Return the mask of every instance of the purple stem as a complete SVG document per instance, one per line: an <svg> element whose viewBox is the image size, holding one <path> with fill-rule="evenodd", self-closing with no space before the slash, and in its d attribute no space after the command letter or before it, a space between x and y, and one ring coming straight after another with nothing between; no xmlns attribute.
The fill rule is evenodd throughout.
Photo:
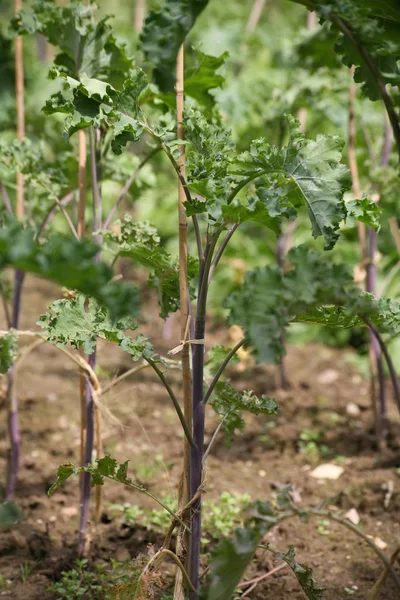
<svg viewBox="0 0 400 600"><path fill-rule="evenodd" d="M18 400L15 391L15 376L16 370L14 364L9 371L7 393L7 404L9 408L8 420L10 440L10 451L8 465L6 492L6 500L8 501L12 499L14 495L17 481L19 465L20 445L20 437L18 421ZM15 269L15 277L11 325L14 329L18 329L21 309L21 299L24 276L24 272Z"/></svg>
<svg viewBox="0 0 400 600"><path fill-rule="evenodd" d="M276 260L279 268L283 273L284 261L285 257L286 239L286 234L281 231L280 235L279 235L277 240L276 255ZM282 356L279 360L278 368L279 378L279 384L281 389L285 389L288 387L288 383L285 370L284 357ZM280 342L283 347L284 346L285 340L283 335L280 335Z"/></svg>
<svg viewBox="0 0 400 600"><path fill-rule="evenodd" d="M91 473L83 473L81 485L81 507L79 529L78 551L80 555L86 554L87 545L86 541L87 537L87 530L90 510L91 484ZM90 383L86 379L85 386L86 420L86 434L84 458L84 465L91 464L93 458L94 436L94 405ZM94 369L96 364L96 349L88 358L89 365Z"/></svg>
<svg viewBox="0 0 400 600"><path fill-rule="evenodd" d="M193 436L194 444L190 451L190 491L191 499L195 496L202 484L205 419L205 412L203 400L204 364L204 344L192 344L192 395L193 417ZM213 255L221 230L219 230L208 240L204 251L203 264L199 280L199 289L195 327L194 339L203 340L205 334L206 312L209 278ZM201 528L202 524L201 513L201 494L193 506L192 511L190 546L189 553L189 572L191 581L195 591L190 594L190 600L198 600L200 581L199 577L201 542Z"/></svg>
<svg viewBox="0 0 400 600"><path fill-rule="evenodd" d="M204 439L205 415L203 400L204 356L204 344L194 344L192 357L193 383L192 401L193 405L193 437L195 444L191 449L191 457L190 455L191 468L190 493L192 497L196 494L202 483L202 470ZM193 516L191 526L190 567L190 577L196 593L192 591L191 600L197 600L199 588L199 573L201 541L201 496L193 506ZM205 317L197 316L195 330L195 339L203 339L205 332Z"/></svg>
<svg viewBox="0 0 400 600"><path fill-rule="evenodd" d="M370 335L371 343L377 366L378 378L379 400L379 413L380 427L383 437L386 438L387 424L387 407L385 390L384 373L382 354L379 344L373 332L371 330ZM376 297L377 289L377 268L375 262L375 257L377 249L377 233L373 228L368 228L367 232L368 248L368 257L369 259L367 267L367 291L374 294Z"/></svg>

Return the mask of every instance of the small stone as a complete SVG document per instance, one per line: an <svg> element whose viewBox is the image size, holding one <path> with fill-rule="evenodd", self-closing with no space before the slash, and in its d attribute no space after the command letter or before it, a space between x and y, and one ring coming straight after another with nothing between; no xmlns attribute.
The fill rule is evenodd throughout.
<svg viewBox="0 0 400 600"><path fill-rule="evenodd" d="M57 394L53 392L52 392L48 394L47 398L50 402L54 402L57 398Z"/></svg>
<svg viewBox="0 0 400 600"><path fill-rule="evenodd" d="M339 478L343 474L344 470L341 466L330 463L326 463L320 465L313 470L310 474L313 478L320 479L324 479L335 480Z"/></svg>
<svg viewBox="0 0 400 600"><path fill-rule="evenodd" d="M317 377L317 381L322 384L329 384L335 382L339 377L339 372L333 369L327 369L324 371Z"/></svg>
<svg viewBox="0 0 400 600"><path fill-rule="evenodd" d="M50 516L48 520L50 520L48 521L52 523L56 522L57 518L55 515L51 515L53 516Z"/></svg>
<svg viewBox="0 0 400 600"><path fill-rule="evenodd" d="M58 419L58 425L60 429L68 429L68 425L69 423L68 419L66 415L60 415L60 416Z"/></svg>
<svg viewBox="0 0 400 600"><path fill-rule="evenodd" d="M259 470L258 473L259 476L263 478L267 477L266 476L266 471L264 470Z"/></svg>
<svg viewBox="0 0 400 600"><path fill-rule="evenodd" d="M351 508L345 515L345 518L349 520L351 522L356 525L358 525L360 521L360 516L356 509L355 508Z"/></svg>
<svg viewBox="0 0 400 600"><path fill-rule="evenodd" d="M375 545L382 550L385 550L387 547L388 546L386 542L385 542L380 538L379 537L375 537L374 540Z"/></svg>
<svg viewBox="0 0 400 600"><path fill-rule="evenodd" d="M76 516L78 514L78 510L77 508L73 506L68 506L70 507L63 507L65 508L61 509L61 513L63 516L70 517Z"/></svg>
<svg viewBox="0 0 400 600"><path fill-rule="evenodd" d="M358 405L352 402L351 402L347 404L346 408L346 412L349 416L354 417L359 417L361 411Z"/></svg>

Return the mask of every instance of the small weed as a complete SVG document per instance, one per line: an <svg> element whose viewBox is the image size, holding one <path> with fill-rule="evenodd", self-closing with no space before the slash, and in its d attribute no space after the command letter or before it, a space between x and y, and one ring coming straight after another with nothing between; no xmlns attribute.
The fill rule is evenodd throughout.
<svg viewBox="0 0 400 600"><path fill-rule="evenodd" d="M105 590L118 583L125 583L130 579L125 571L124 573L123 565L115 561L111 561L111 569L105 565L97 565L90 571L87 559L77 559L75 568L62 572L60 580L51 584L49 589L54 595L55 600L104 600L105 596Z"/></svg>
<svg viewBox="0 0 400 600"><path fill-rule="evenodd" d="M325 536L330 534L330 530L326 528L328 527L330 523L329 520L322 520L320 521L319 522L317 528L318 533Z"/></svg>
<svg viewBox="0 0 400 600"><path fill-rule="evenodd" d="M20 565L21 573L21 578L23 583L25 584L28 580L30 575L36 566L35 563L31 564L30 565L28 561L23 561L25 562Z"/></svg>
<svg viewBox="0 0 400 600"><path fill-rule="evenodd" d="M5 590L9 589L11 586L11 581L5 577L6 576L0 574L0 589L4 591Z"/></svg>
<svg viewBox="0 0 400 600"><path fill-rule="evenodd" d="M321 443L321 433L308 429L304 429L300 434L297 444L299 451L306 454L315 455L322 458L326 457L329 453L329 447L325 444Z"/></svg>

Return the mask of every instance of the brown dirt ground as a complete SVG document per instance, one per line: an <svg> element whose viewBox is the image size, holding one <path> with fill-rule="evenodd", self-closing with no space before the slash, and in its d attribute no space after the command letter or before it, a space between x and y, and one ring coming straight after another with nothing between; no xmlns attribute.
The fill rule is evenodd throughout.
<svg viewBox="0 0 400 600"><path fill-rule="evenodd" d="M391 408L390 447L382 452L375 448L367 384L339 351L311 344L303 348L291 347L285 362L291 385L287 391L274 390L275 371L270 368L256 367L242 374L232 367L231 375L236 387L275 395L280 405L275 427L268 427L267 417L248 418L245 431L228 450L221 439L208 462L207 489L208 496L216 499L223 490L250 494L253 499L268 499L277 486L290 483L295 486L305 507L324 499L336 497L331 503L342 510L356 508L361 518L360 528L369 535L380 538L388 544L388 554L400 543L399 509L400 505L400 479L395 473L400 464L400 430L397 413ZM49 583L58 578L62 570L71 566L75 557L78 517L62 510L78 507L78 484L71 480L50 499L45 495L60 462L79 460L79 382L76 368L52 347L43 345L25 361L18 378L22 443L22 459L16 500L24 511L24 521L13 531L0 533L0 574L11 581L11 587L0 592L6 600L50 600ZM123 429L104 423L104 449L120 460L130 459L132 472L138 464L153 465L155 455L162 455L169 469L154 472L146 483L155 494L176 488L181 469L182 437L176 417L163 390L148 370L120 384L108 398L108 406L123 422ZM286 551L290 543L295 546L298 559L312 565L317 581L326 587L325 600L338 600L350 597L344 589L357 586L351 598L364 600L383 567L365 543L339 525L330 525L326 536L317 531L318 519L305 524L289 520L271 532L267 539L279 550ZM109 504L128 502L149 507L149 499L110 482L104 488L103 522L93 531L92 555L95 560L128 560L146 549L148 543L157 543L160 537L141 528L123 526L120 519L110 516ZM317 481L310 476L311 469L325 459L298 451L299 434L306 430L320 431L332 457L342 456L345 470L338 480L331 482ZM258 586L246 597L252 600L299 600L305 598L290 570L285 569ZM26 282L21 328L33 327L38 316L59 293L56 287L29 277ZM149 296L143 306L143 330L158 341L158 351L165 352L176 343L176 322L171 340L162 339L163 330L152 300ZM130 362L117 348L101 343L98 354L103 378L130 368ZM267 571L277 563L261 550L246 576L250 578ZM2 400L0 455L1 472L5 473L7 448L6 407ZM380 596L384 600L395 600L399 596L388 580ZM209 333L205 343L227 342L216 325ZM329 368L339 375L333 383L325 384L318 380ZM354 402L362 409L358 418L346 415L348 402ZM26 562L33 568L26 584L21 581L21 566ZM216 425L215 416L208 414L207 435L209 440ZM179 375L171 374L172 380L179 393ZM393 492L387 505L387 488L393 483Z"/></svg>

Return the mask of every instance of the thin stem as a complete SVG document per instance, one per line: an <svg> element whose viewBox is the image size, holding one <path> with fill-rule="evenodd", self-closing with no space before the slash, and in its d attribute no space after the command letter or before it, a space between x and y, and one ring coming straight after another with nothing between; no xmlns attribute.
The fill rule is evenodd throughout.
<svg viewBox="0 0 400 600"><path fill-rule="evenodd" d="M146 495L152 499L170 514L176 522L179 522L183 527L187 527L183 521L178 514L174 513L171 509L158 498L145 488L142 486L131 481L121 481L112 476L108 475L103 475L107 478L118 483L122 483L126 486L130 488L134 489Z"/></svg>
<svg viewBox="0 0 400 600"><path fill-rule="evenodd" d="M2 182L0 186L2 196L5 207L7 211L10 215L14 214L9 196L6 188Z"/></svg>
<svg viewBox="0 0 400 600"><path fill-rule="evenodd" d="M222 362L217 371L203 399L204 406L208 401L211 395L223 372L227 366L230 361L239 349L246 343L246 339L244 338L238 342L230 351Z"/></svg>
<svg viewBox="0 0 400 600"><path fill-rule="evenodd" d="M400 413L400 387L396 371L393 362L391 358L387 347L379 331L367 317L362 317L365 323L366 323L373 333L378 342L387 364L390 374L393 387L395 394L396 403Z"/></svg>
<svg viewBox="0 0 400 600"><path fill-rule="evenodd" d="M177 555L173 551L163 548L152 557L141 574L138 580L137 588L137 592L141 593L146 590L141 590L141 582L146 579L146 575L148 574L154 565L157 570L159 569L163 561L165 556L172 558L177 565L188 586L191 591L195 591L193 587L188 574L182 563Z"/></svg>
<svg viewBox="0 0 400 600"><path fill-rule="evenodd" d="M226 234L212 262L212 263L208 280L210 282L212 278L216 268L229 242L234 233L239 226L239 224L233 224Z"/></svg>
<svg viewBox="0 0 400 600"><path fill-rule="evenodd" d="M187 203L192 203L191 193L187 185L186 179L182 173L180 165L175 159L172 153L167 146L152 130L148 125L144 124L143 127L146 132L155 140L158 145L164 152L167 156L173 167L176 173L184 191ZM201 255L202 243L200 229L198 223L197 215L193 215L192 218L196 238L196 242L199 254L199 260L201 260Z"/></svg>
<svg viewBox="0 0 400 600"><path fill-rule="evenodd" d="M259 583L260 582L271 576L284 568L288 566L286 562L275 567L266 573L262 575L247 581L243 581L238 583L237 588L241 589L250 585Z"/></svg>
<svg viewBox="0 0 400 600"><path fill-rule="evenodd" d="M246 27L246 31L249 33L254 33L260 20L262 13L266 3L266 0L254 0L252 8Z"/></svg>
<svg viewBox="0 0 400 600"><path fill-rule="evenodd" d="M389 569L385 566L385 568L377 581L374 585L368 596L367 600L377 600L380 591L389 573ZM393 565L400 553L400 547L397 547L393 553L390 559L390 563Z"/></svg>
<svg viewBox="0 0 400 600"><path fill-rule="evenodd" d="M395 276L396 276L400 269L400 259L392 268L383 282L380 290L378 294L377 295L378 298L381 298L385 293L391 284Z"/></svg>
<svg viewBox="0 0 400 600"><path fill-rule="evenodd" d="M203 467L211 450L223 425L225 421L229 415L232 411L230 409L224 416L219 423L204 453L202 461L203 461Z"/></svg>
<svg viewBox="0 0 400 600"><path fill-rule="evenodd" d="M107 229L111 223L113 218L119 207L121 203L125 198L130 188L134 182L143 166L160 151L161 147L157 147L151 152L143 159L130 177L125 184L120 193L115 204L111 210L104 223L103 228Z"/></svg>
<svg viewBox="0 0 400 600"><path fill-rule="evenodd" d="M6 488L6 500L12 500L15 492L17 481L19 466L20 444L20 434L18 420L18 400L16 392L16 365L14 364L9 371L8 376L7 395L8 417L10 444L10 451L8 461L7 479ZM11 325L14 329L18 329L21 309L21 300L23 285L25 274L21 271L17 269L14 272L15 278Z"/></svg>
<svg viewBox="0 0 400 600"><path fill-rule="evenodd" d="M24 97L24 78L23 55L23 37L19 35L16 37L15 44L15 66L16 88L17 129L17 137L20 142L22 142L25 136L25 120ZM25 212L24 199L24 176L21 172L17 172L16 214L17 218L20 219L24 216ZM14 0L14 6L15 16L22 8L22 0Z"/></svg>
<svg viewBox="0 0 400 600"><path fill-rule="evenodd" d="M357 50L377 85L391 124L396 142L399 155L400 157L400 124L391 98L388 92L385 84L372 58L369 53L359 41L353 32L345 22L339 17L335 15L331 15L331 19L338 27L346 37L350 40Z"/></svg>
<svg viewBox="0 0 400 600"><path fill-rule="evenodd" d="M68 205L74 198L74 192L72 191L65 195L65 197L58 201L54 203L46 215L38 229L34 238L39 239L44 230L49 223L56 214L56 208L62 205L63 207Z"/></svg>
<svg viewBox="0 0 400 600"><path fill-rule="evenodd" d="M147 364L143 364L141 365L133 368L127 371L110 382L107 386L103 388L102 395L103 396L107 393L109 392L117 385L122 381L134 374L135 374L145 369L150 367L151 365Z"/></svg>
<svg viewBox="0 0 400 600"><path fill-rule="evenodd" d="M64 207L58 199L54 202L60 209L60 210L65 218L71 232L76 239L80 239L77 231L70 217Z"/></svg>
<svg viewBox="0 0 400 600"><path fill-rule="evenodd" d="M169 383L163 373L158 367L155 361L149 358L145 357L145 359L148 363L154 370L163 384L167 391L172 401L188 441L190 446L194 446L194 442L193 438L178 401Z"/></svg>
<svg viewBox="0 0 400 600"><path fill-rule="evenodd" d="M2 300L3 308L6 321L8 328L11 328L12 324L12 322L10 312L8 307L7 300L2 283L0 282L0 293Z"/></svg>

